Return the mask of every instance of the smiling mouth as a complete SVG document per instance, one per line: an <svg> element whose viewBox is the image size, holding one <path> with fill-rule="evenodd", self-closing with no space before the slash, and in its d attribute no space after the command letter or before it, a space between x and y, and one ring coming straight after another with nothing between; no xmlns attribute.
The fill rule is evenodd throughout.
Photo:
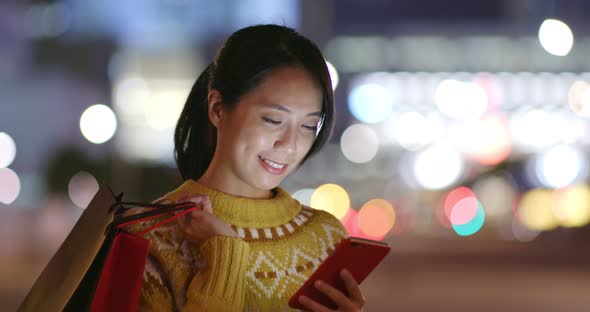
<svg viewBox="0 0 590 312"><path fill-rule="evenodd" d="M278 163L262 157L260 156L258 156L263 162L267 164L271 167L275 169L280 170L284 169L287 165L285 164Z"/></svg>

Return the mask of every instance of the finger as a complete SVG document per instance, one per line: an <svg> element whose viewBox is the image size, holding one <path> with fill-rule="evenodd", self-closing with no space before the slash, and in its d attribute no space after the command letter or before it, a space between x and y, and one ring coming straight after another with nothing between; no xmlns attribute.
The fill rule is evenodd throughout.
<svg viewBox="0 0 590 312"><path fill-rule="evenodd" d="M202 197L201 205L203 209L203 211L213 214L213 211L210 199L206 196L203 196L205 197Z"/></svg>
<svg viewBox="0 0 590 312"><path fill-rule="evenodd" d="M350 297L353 301L359 303L362 307L365 303L365 300L362 294L360 287L354 278L354 277L348 270L344 269L340 271L340 275L343 280L348 293Z"/></svg>
<svg viewBox="0 0 590 312"><path fill-rule="evenodd" d="M350 309L356 308L356 305L344 294L339 290L333 287L327 283L320 280L314 281L314 286L319 290L329 297L333 302L337 304L339 308L343 308Z"/></svg>
<svg viewBox="0 0 590 312"><path fill-rule="evenodd" d="M308 311L319 312L325 312L334 311L324 306L310 298L305 296L301 296L298 298L298 302L310 310Z"/></svg>

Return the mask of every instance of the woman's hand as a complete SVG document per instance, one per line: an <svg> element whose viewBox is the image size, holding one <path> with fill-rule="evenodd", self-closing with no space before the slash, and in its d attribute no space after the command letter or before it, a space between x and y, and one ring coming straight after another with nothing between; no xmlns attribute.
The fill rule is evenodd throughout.
<svg viewBox="0 0 590 312"><path fill-rule="evenodd" d="M201 208L200 210L196 210L178 219L178 222L185 235L186 239L197 246L201 246L206 240L214 236L219 236L237 237L237 233L232 229L230 225L217 218L213 213L211 203L207 196L194 196L192 197L185 197L180 199L179 202L189 201L195 203L196 206Z"/></svg>
<svg viewBox="0 0 590 312"><path fill-rule="evenodd" d="M342 292L326 283L319 280L314 283L315 287L329 297L333 302L337 304L338 308L337 310L333 310L305 296L299 297L299 302L313 312L340 311L363 311L363 308L366 302L359 286L350 272L344 269L339 273L344 282L349 296L347 296Z"/></svg>

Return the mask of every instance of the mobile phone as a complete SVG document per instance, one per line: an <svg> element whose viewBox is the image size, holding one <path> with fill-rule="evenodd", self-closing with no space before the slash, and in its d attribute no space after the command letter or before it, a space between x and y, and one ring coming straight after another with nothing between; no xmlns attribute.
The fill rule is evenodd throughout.
<svg viewBox="0 0 590 312"><path fill-rule="evenodd" d="M355 237L349 237L341 241L336 247L333 253L327 258L322 263L292 297L289 301L289 307L296 309L305 309L305 307L299 303L298 298L301 296L306 296L321 304L333 309L337 308L336 304L313 285L316 280L321 280L329 284L347 294L346 286L340 276L340 271L345 268L352 274L358 284L360 284L367 277L389 252L391 248L387 243Z"/></svg>

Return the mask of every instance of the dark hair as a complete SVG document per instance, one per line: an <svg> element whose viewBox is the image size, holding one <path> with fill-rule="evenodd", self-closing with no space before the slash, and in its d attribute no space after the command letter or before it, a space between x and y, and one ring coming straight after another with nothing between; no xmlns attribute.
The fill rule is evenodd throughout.
<svg viewBox="0 0 590 312"><path fill-rule="evenodd" d="M334 119L333 91L327 66L319 48L310 40L287 27L275 25L258 25L244 28L237 31L229 37L217 52L215 59L200 75L191 89L177 124L174 137L176 162L183 179L198 179L208 167L211 161L216 147L217 131L208 116L208 92L213 88L221 93L223 106L228 110L232 110L239 98L259 85L264 77L273 70L283 66L301 66L318 82L323 94L321 127L311 148L304 158L302 163L315 154L327 143L333 129Z"/></svg>

